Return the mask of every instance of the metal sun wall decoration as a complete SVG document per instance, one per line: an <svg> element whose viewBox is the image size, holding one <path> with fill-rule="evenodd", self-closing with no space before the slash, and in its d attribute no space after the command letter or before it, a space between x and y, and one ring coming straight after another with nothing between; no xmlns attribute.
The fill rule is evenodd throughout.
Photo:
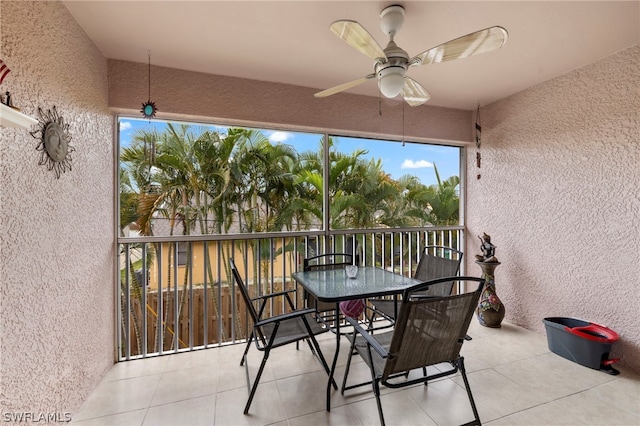
<svg viewBox="0 0 640 426"><path fill-rule="evenodd" d="M48 171L53 170L59 180L61 173L71 171L72 165L71 153L76 149L70 145L71 137L69 133L69 124L65 123L64 118L58 114L55 105L52 109L45 112L39 106L38 111L38 129L29 133L35 138L40 140L36 150L41 152L40 156L39 165L46 165Z"/></svg>
<svg viewBox="0 0 640 426"><path fill-rule="evenodd" d="M148 61L148 102L142 103L142 107L140 111L143 115L143 117L150 120L155 117L157 111L158 111L154 101L150 101L151 80L151 74L150 76L151 71L150 64L150 54L149 52Z"/></svg>

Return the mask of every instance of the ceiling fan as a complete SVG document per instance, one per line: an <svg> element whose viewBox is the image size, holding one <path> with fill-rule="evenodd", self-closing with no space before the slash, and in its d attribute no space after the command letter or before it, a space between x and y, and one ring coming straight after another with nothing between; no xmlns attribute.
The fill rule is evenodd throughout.
<svg viewBox="0 0 640 426"><path fill-rule="evenodd" d="M428 101L430 96L423 86L405 74L410 67L454 60L499 49L507 42L508 34L504 28L495 26L474 32L439 45L410 58L405 50L396 45L394 38L404 22L404 8L398 4L384 8L380 14L382 31L390 37L387 46L383 49L363 26L356 21L350 20L337 20L330 25L330 30L345 42L367 56L375 60L374 72L363 77L316 93L314 97L323 98L349 89L377 77L379 90L384 97L393 98L401 94L404 100L411 106L418 106Z"/></svg>

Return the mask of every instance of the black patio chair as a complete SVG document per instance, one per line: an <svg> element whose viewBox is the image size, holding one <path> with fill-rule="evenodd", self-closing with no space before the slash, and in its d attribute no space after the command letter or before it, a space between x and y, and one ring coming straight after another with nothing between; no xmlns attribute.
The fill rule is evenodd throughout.
<svg viewBox="0 0 640 426"><path fill-rule="evenodd" d="M233 259L229 259L229 263L233 277L240 291L250 318L253 323L252 330L243 354L240 365L245 367L249 396L244 409L244 414L248 413L251 404L268 358L272 349L302 340L306 340L313 354L318 358L326 372L330 374L329 368L316 339L316 335L326 332L328 328L315 321L311 315L316 311L311 308L297 311L289 294L294 291L284 291L252 298L239 273ZM263 357L255 379L252 386L250 382L247 355L253 341L258 350L263 352ZM275 297L285 297L291 312L263 318L268 301ZM257 311L254 302L260 304ZM333 385L337 390L337 385L333 381Z"/></svg>
<svg viewBox="0 0 640 426"><path fill-rule="evenodd" d="M380 397L380 384L392 388L400 388L421 383L427 385L428 381L457 373L461 373L475 419L466 425L477 425L481 424L467 377L463 357L459 354L471 320L474 314L485 280L477 277L446 277L419 284L404 291L398 314L393 331L377 334L370 334L369 330L362 328L358 321L346 318L355 331L348 337L351 342L351 349L347 363L341 392L368 384L372 385L377 404L381 425L385 424ZM347 379L354 351L361 356L370 369L372 381L347 386ZM471 291L456 295L440 296L425 298L412 296L433 286L449 281L460 282ZM427 367L439 364L436 374L427 375ZM406 372L415 370L423 372L418 377L408 378ZM443 371L443 363L448 363L451 367Z"/></svg>
<svg viewBox="0 0 640 426"><path fill-rule="evenodd" d="M415 272L414 277L421 281L427 281L439 278L457 276L459 272L461 261L463 256L463 252L453 248L442 246L431 245L424 248ZM398 305L395 299L389 299L373 298L369 300L373 308L373 313L379 315L392 322L395 320ZM454 285L453 281L446 281L435 285L429 286L429 288L419 293L422 297L444 296L452 293ZM370 319L370 327L374 318L373 315Z"/></svg>

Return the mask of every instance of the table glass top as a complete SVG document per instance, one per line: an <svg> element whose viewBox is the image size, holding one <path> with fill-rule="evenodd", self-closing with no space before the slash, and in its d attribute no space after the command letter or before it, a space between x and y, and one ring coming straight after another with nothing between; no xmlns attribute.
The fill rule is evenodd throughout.
<svg viewBox="0 0 640 426"><path fill-rule="evenodd" d="M406 288L422 282L413 278L403 276L377 267L359 267L356 278L348 278L344 268L329 270L295 272L292 277L316 297L319 301L330 302L336 302L342 300L363 298L401 293Z"/></svg>

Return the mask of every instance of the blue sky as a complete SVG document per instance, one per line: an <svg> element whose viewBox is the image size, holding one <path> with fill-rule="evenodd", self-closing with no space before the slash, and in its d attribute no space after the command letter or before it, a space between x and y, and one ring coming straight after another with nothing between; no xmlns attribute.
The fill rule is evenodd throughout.
<svg viewBox="0 0 640 426"><path fill-rule="evenodd" d="M407 142L404 146L398 141L385 141L366 139L342 137L334 137L334 146L339 150L345 152L351 152L356 149L364 149L368 151L368 156L382 161L383 169L395 179L407 174L414 175L425 185L436 184L436 179L433 164L437 166L441 179L444 180L453 175L459 175L459 148L446 146L421 144ZM269 138L273 143L283 143L291 145L299 152L317 149L322 136L318 134L283 131L262 130L263 134ZM134 133L140 130L150 131L156 129L161 131L165 126L164 121L128 118L120 118L120 128L121 146L128 146ZM221 126L217 128L221 132L226 131L227 126ZM216 128L213 124L205 126Z"/></svg>

